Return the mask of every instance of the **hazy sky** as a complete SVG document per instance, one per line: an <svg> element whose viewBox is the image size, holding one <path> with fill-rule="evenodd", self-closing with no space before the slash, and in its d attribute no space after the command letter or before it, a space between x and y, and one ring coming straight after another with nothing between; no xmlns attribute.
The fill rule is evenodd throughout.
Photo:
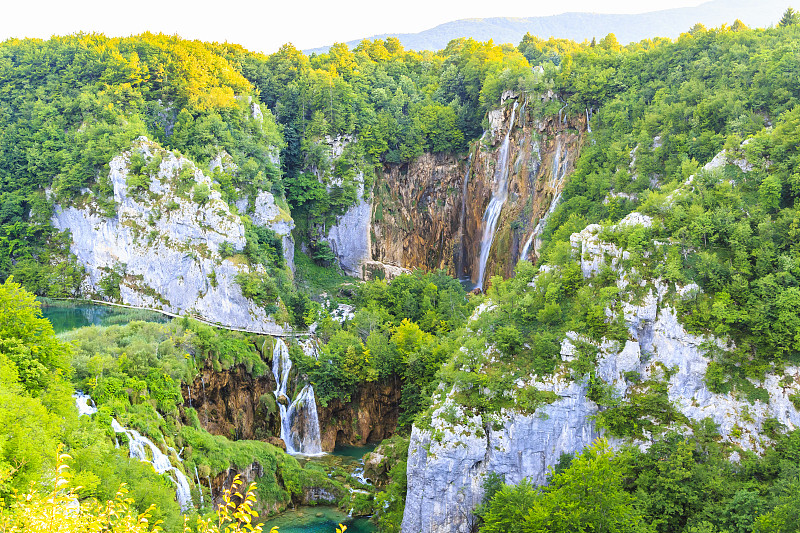
<svg viewBox="0 0 800 533"><path fill-rule="evenodd" d="M611 13L635 13L678 7L699 5L704 0L661 0L658 4L629 0L566 0L545 2L540 0L505 0L501 2L482 0L397 0L385 2L361 0L279 0L264 0L260 2L241 0L138 0L121 2L112 0L10 0L11 5L6 5L0 18L0 41L12 37L46 37L79 32L101 32L111 36L125 36L147 31L177 34L185 38L239 43L251 50L272 53L288 41L301 50L383 33L415 33L442 23L465 18L496 17L525 17L551 15L572 11Z"/></svg>

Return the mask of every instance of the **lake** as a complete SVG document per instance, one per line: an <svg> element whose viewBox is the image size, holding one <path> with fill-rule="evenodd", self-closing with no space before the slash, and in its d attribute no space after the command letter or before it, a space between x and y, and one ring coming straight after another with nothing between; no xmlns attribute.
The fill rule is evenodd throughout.
<svg viewBox="0 0 800 533"><path fill-rule="evenodd" d="M169 322L171 318L156 312L151 311L110 306L103 305L85 301L70 301L39 299L42 303L42 315L51 322L56 334L92 325L99 326L122 325L135 320L140 320L164 323Z"/></svg>

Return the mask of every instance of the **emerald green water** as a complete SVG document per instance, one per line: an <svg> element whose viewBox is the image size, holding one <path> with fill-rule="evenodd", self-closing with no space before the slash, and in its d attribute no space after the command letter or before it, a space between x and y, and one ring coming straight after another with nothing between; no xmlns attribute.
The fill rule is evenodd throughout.
<svg viewBox="0 0 800 533"><path fill-rule="evenodd" d="M359 460L366 454L372 452L377 447L376 443L371 445L361 446L337 446L332 453L332 455Z"/></svg>
<svg viewBox="0 0 800 533"><path fill-rule="evenodd" d="M287 511L275 517L265 521L265 531L269 531L270 527L277 526L280 533L335 533L336 529L340 523L347 526L347 533L374 533L377 527L366 518L352 518L345 513L333 507L319 506L307 506ZM332 469L345 467L349 470L358 465L364 454L371 452L375 449L376 445L365 446L337 446L332 453L307 459L311 461L321 463Z"/></svg>
<svg viewBox="0 0 800 533"><path fill-rule="evenodd" d="M375 525L365 518L351 518L345 513L330 507L312 507L299 507L295 510L289 510L271 519L266 519L264 530L269 531L272 527L277 526L280 533L334 533L339 524L347 525L347 533L372 533L376 530Z"/></svg>
<svg viewBox="0 0 800 533"><path fill-rule="evenodd" d="M51 321L56 334L92 325L100 326L121 325L134 320L142 320L154 322L168 322L170 319L164 315L149 311L113 307L83 302L50 302L43 299L41 308L44 317Z"/></svg>

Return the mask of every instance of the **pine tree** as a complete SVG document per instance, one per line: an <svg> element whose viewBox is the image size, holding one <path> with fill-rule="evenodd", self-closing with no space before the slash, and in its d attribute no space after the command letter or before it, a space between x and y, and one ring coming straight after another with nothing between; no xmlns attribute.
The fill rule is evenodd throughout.
<svg viewBox="0 0 800 533"><path fill-rule="evenodd" d="M800 13L796 12L793 8L789 7L784 13L779 23L779 27L785 27L791 25L798 24L800 21Z"/></svg>

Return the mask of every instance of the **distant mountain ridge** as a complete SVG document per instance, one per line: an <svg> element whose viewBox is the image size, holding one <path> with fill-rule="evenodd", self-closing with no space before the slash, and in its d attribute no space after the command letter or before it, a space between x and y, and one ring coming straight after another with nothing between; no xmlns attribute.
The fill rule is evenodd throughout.
<svg viewBox="0 0 800 533"><path fill-rule="evenodd" d="M698 23L714 28L738 19L752 27L765 27L777 23L791 0L713 0L694 7L669 9L640 14L567 13L551 16L516 18L503 17L478 19L462 19L442 24L418 33L389 33L367 37L371 40L397 37L406 49L417 50L442 50L453 38L470 37L480 41L493 40L498 43L508 43L518 44L526 33L546 39L550 37L573 39L578 42L595 37L599 39L610 33L614 33L620 42L624 44L654 37L664 37L675 38ZM327 52L329 46L305 50L306 54ZM351 48L358 45L363 39L357 39L345 43Z"/></svg>

